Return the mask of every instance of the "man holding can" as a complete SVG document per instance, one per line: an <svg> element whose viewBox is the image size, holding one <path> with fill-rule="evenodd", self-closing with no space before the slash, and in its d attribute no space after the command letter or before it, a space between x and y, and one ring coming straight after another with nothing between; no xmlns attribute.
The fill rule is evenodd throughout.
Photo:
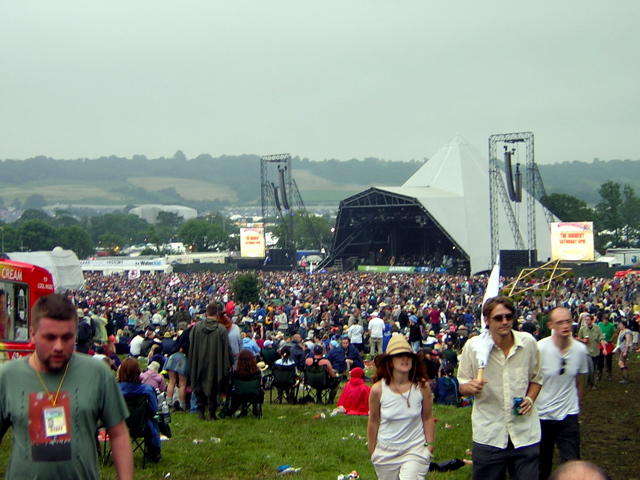
<svg viewBox="0 0 640 480"><path fill-rule="evenodd" d="M509 297L499 296L487 300L483 307L484 322L490 333L489 339L482 336L469 339L463 351L458 372L461 395L476 396L472 414L473 446L473 479L478 480L504 479L507 469L512 480L528 480L537 478L540 434L540 424L534 404L542 385L539 353L535 339L528 333L512 330L515 308ZM482 359L481 351L488 351L488 358ZM488 341L489 345L482 344Z"/></svg>
<svg viewBox="0 0 640 480"><path fill-rule="evenodd" d="M573 318L570 311L563 307L556 307L549 312L549 325L553 335L538 342L544 380L544 385L538 399L537 405L541 426L540 459L540 480L547 480L551 474L554 448L557 443L561 464L570 460L580 460L580 437L578 416L580 411L581 375L589 372L587 347L581 342L573 338L572 333Z"/></svg>

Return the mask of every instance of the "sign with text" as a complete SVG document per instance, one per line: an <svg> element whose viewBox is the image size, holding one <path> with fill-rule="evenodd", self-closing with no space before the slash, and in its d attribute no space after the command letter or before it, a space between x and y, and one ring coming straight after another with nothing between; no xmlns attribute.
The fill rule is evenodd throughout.
<svg viewBox="0 0 640 480"><path fill-rule="evenodd" d="M578 261L590 261L594 260L594 247L593 222L555 222L551 224L551 260Z"/></svg>
<svg viewBox="0 0 640 480"><path fill-rule="evenodd" d="M240 250L242 258L265 258L265 245L264 228L240 228Z"/></svg>

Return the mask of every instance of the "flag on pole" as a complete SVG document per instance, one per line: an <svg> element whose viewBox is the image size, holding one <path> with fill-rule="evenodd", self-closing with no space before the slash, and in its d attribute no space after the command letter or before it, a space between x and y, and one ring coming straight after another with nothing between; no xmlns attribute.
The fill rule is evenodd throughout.
<svg viewBox="0 0 640 480"><path fill-rule="evenodd" d="M494 342L489 331L488 325L485 321L484 316L481 315L482 331L476 343L476 357L478 364L478 369L477 380L482 380L483 376L484 370L488 362L489 356L494 344ZM485 294L483 300L483 307L487 300L499 295L500 273L500 261L498 256L492 270L485 290Z"/></svg>

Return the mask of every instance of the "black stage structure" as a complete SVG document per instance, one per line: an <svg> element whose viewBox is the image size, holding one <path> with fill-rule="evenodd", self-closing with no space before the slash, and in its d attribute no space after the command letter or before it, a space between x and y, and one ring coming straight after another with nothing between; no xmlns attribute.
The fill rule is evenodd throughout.
<svg viewBox="0 0 640 480"><path fill-rule="evenodd" d="M469 275L470 268L469 256L441 226L416 198L393 193L373 187L367 190L341 201L330 256L319 267L333 266L347 270L357 269L358 265L376 265L424 267L425 271L445 266L450 270Z"/></svg>

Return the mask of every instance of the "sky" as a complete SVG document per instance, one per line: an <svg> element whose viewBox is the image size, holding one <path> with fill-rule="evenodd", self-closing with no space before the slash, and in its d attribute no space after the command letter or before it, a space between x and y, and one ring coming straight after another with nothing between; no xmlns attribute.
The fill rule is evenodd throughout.
<svg viewBox="0 0 640 480"><path fill-rule="evenodd" d="M640 1L466 0L254 0L153 0L115 1L60 0L0 1L0 159L24 159L40 155L62 159L144 155L150 158L171 157L180 149L187 157L286 153L315 161L374 157L390 160L422 160L430 157L458 133L486 155L489 135L529 131L535 134L535 157L540 164L579 160L640 159L640 27Z"/></svg>

